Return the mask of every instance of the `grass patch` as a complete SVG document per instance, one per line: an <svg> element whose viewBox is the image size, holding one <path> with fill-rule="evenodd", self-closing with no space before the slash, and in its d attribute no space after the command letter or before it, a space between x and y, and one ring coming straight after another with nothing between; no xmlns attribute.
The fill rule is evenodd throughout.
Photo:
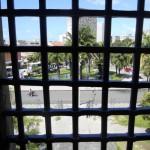
<svg viewBox="0 0 150 150"><path fill-rule="evenodd" d="M135 126L137 127L146 128L150 128L150 120L145 119L144 120L143 115L138 115L140 116L136 116L135 122ZM126 116L115 116L115 122L121 125L126 126L128 125L128 117Z"/></svg>
<svg viewBox="0 0 150 150"><path fill-rule="evenodd" d="M127 126L128 124L128 117L126 116L115 116L115 118L114 122L119 124L123 126Z"/></svg>
<svg viewBox="0 0 150 150"><path fill-rule="evenodd" d="M144 119L143 115L139 115L141 116L137 116L135 120L135 126L139 127L150 128L150 120L146 119Z"/></svg>
<svg viewBox="0 0 150 150"><path fill-rule="evenodd" d="M126 142L116 142L116 144L117 150L122 150L126 149Z"/></svg>
<svg viewBox="0 0 150 150"><path fill-rule="evenodd" d="M68 74L71 74L71 71L65 68L61 68L60 71L60 79L58 80L69 80L71 79L67 77ZM57 78L58 74L56 70L55 72L51 73L53 72L49 72L48 75L50 79L56 76ZM65 75L66 75L67 76L65 76Z"/></svg>
<svg viewBox="0 0 150 150"><path fill-rule="evenodd" d="M137 141L139 142L135 142L133 148L133 150L149 150L150 145L150 141Z"/></svg>
<svg viewBox="0 0 150 150"><path fill-rule="evenodd" d="M131 75L125 74L119 74L121 75L114 73L116 72L111 71L109 72L110 78L110 80L119 80L119 81L125 78L127 78L131 77Z"/></svg>

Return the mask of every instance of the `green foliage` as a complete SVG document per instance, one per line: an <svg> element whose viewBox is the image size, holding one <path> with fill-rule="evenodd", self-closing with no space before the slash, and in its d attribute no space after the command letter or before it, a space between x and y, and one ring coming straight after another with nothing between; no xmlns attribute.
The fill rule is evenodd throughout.
<svg viewBox="0 0 150 150"><path fill-rule="evenodd" d="M38 53L34 52L33 54L28 56L27 59L29 62L35 62L40 61L41 58L40 53Z"/></svg>
<svg viewBox="0 0 150 150"><path fill-rule="evenodd" d="M116 47L133 47L134 43L132 39L128 38L126 38L122 40L118 39L116 39L111 45L111 46Z"/></svg>
<svg viewBox="0 0 150 150"><path fill-rule="evenodd" d="M135 122L135 126L140 127L146 128L150 128L150 116L148 115L140 115L136 117Z"/></svg>
<svg viewBox="0 0 150 150"><path fill-rule="evenodd" d="M141 105L144 107L150 107L150 92L146 92L143 96L141 101ZM149 129L150 127L150 115L143 115L143 119L149 121Z"/></svg>
<svg viewBox="0 0 150 150"><path fill-rule="evenodd" d="M128 124L128 117L127 116L123 116L119 115L120 116L115 116L115 121L118 121L116 122L123 126L127 126Z"/></svg>
<svg viewBox="0 0 150 150"><path fill-rule="evenodd" d="M122 76L117 74L116 76L116 74L112 74L111 76L111 80L114 80L119 81L123 79L123 77Z"/></svg>
<svg viewBox="0 0 150 150"><path fill-rule="evenodd" d="M33 65L32 70L32 71L37 73L41 73L41 67Z"/></svg>
<svg viewBox="0 0 150 150"><path fill-rule="evenodd" d="M61 120L61 117L60 116L56 116L55 119L57 121Z"/></svg>
<svg viewBox="0 0 150 150"><path fill-rule="evenodd" d="M150 47L150 34L148 33L144 33L143 36L142 46L146 48Z"/></svg>
<svg viewBox="0 0 150 150"><path fill-rule="evenodd" d="M24 117L24 125L25 133L28 135L35 135L39 134L39 126L42 120L40 118L36 117ZM27 149L30 150L37 150L39 149L39 145L41 144L30 143L28 144L27 145ZM18 130L18 127L17 120L14 116L13 118L13 122L15 131L16 130Z"/></svg>
<svg viewBox="0 0 150 150"><path fill-rule="evenodd" d="M140 116L136 116L135 122L135 126L138 127L145 128L149 128L150 126L150 119L145 118L149 115L138 115ZM116 123L117 123L123 126L127 126L128 124L128 117L126 116L115 116L115 119Z"/></svg>
<svg viewBox="0 0 150 150"><path fill-rule="evenodd" d="M65 54L63 53L49 53L48 56L48 62L49 64L54 63L56 64L57 68L57 73L59 80L60 78L60 65L59 67L60 63L64 62Z"/></svg>
<svg viewBox="0 0 150 150"><path fill-rule="evenodd" d="M59 63L63 62L64 60L65 54L63 53L49 53L48 56L48 62L49 64L54 63L58 64Z"/></svg>
<svg viewBox="0 0 150 150"><path fill-rule="evenodd" d="M129 54L120 53L116 54L112 54L111 57L111 62L114 66L115 64L116 70L116 74L120 74L121 69L123 69L123 68L131 65L132 63L132 56Z"/></svg>
<svg viewBox="0 0 150 150"><path fill-rule="evenodd" d="M26 147L27 147L27 150L39 150L41 148L39 148L41 144L35 143L28 143Z"/></svg>
<svg viewBox="0 0 150 150"><path fill-rule="evenodd" d="M127 66L131 65L133 60L132 61L132 56L128 54L124 54L120 53L118 54L112 54L111 57L111 62L114 66L115 64L116 70L116 74L120 74L120 72L123 67L127 67ZM121 40L120 39L116 39L112 44L113 47L133 47L134 43L132 39L128 38Z"/></svg>
<svg viewBox="0 0 150 150"><path fill-rule="evenodd" d="M91 62L93 61L96 65L97 69L99 70L99 74L102 74L102 65L103 59L102 54L86 53L81 53L80 56L80 79L84 78L83 77L83 69L86 68L86 78L90 78L89 77L91 73ZM103 43L96 43L96 37L89 26L84 26L80 28L79 33L79 46L103 46ZM67 35L65 45L67 46L71 46L72 42L72 35L69 33L67 33Z"/></svg>
<svg viewBox="0 0 150 150"><path fill-rule="evenodd" d="M103 65L102 67L103 63L103 54L99 53L81 53L80 56L80 77L82 80L82 77L86 77L88 78L92 75L90 74L94 74L91 72L92 70L92 68L98 69L98 73L97 74L101 75L102 77L103 71ZM96 76L96 72L95 74Z"/></svg>
<svg viewBox="0 0 150 150"><path fill-rule="evenodd" d="M143 73L147 78L148 83L150 80L150 55L146 54L143 54L141 58L141 69ZM143 35L143 39L142 43L143 45L142 46L146 48L150 47L150 34L148 33L144 33Z"/></svg>
<svg viewBox="0 0 150 150"><path fill-rule="evenodd" d="M150 144L150 142L148 141L136 141L138 142L134 142L133 149L134 150L149 150Z"/></svg>
<svg viewBox="0 0 150 150"><path fill-rule="evenodd" d="M36 117L24 117L24 124L25 132L28 136L29 135L39 134L39 127L40 123L42 120L40 118Z"/></svg>
<svg viewBox="0 0 150 150"><path fill-rule="evenodd" d="M141 100L141 104L143 107L150 106L150 92L146 92L143 96Z"/></svg>
<svg viewBox="0 0 150 150"><path fill-rule="evenodd" d="M116 142L115 145L116 143L117 150L121 150L126 149L126 142Z"/></svg>
<svg viewBox="0 0 150 150"><path fill-rule="evenodd" d="M81 27L79 31L79 46L101 46L104 44L100 43L97 43L96 41L96 37L92 31L90 27L85 25L86 26ZM65 46L71 46L72 42L72 34L68 32L66 38L65 42Z"/></svg>
<svg viewBox="0 0 150 150"><path fill-rule="evenodd" d="M71 46L72 44L72 34L68 32L67 33L65 41L65 44L63 45L67 46Z"/></svg>
<svg viewBox="0 0 150 150"><path fill-rule="evenodd" d="M79 34L79 46L92 46L96 45L96 38L94 34L89 26L85 26L81 28L80 27Z"/></svg>
<svg viewBox="0 0 150 150"><path fill-rule="evenodd" d="M148 83L150 80L150 55L146 54L142 54L141 59L141 69L143 73L147 78Z"/></svg>

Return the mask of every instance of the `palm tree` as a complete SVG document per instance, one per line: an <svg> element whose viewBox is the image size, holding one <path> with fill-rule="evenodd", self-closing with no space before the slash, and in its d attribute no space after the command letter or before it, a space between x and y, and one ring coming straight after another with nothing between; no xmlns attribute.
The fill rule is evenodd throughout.
<svg viewBox="0 0 150 150"><path fill-rule="evenodd" d="M142 54L141 57L141 66L140 66L143 73L147 78L147 82L149 82L150 80L150 55L146 54Z"/></svg>
<svg viewBox="0 0 150 150"><path fill-rule="evenodd" d="M88 79L90 74L90 54L85 53L81 53L80 56L80 65L79 63L80 67L80 79L83 79L83 69L85 66L86 70L86 76L87 74L86 78Z"/></svg>
<svg viewBox="0 0 150 150"><path fill-rule="evenodd" d="M128 38L126 38L121 41L122 47L133 47L134 45L134 41L131 39L127 37Z"/></svg>
<svg viewBox="0 0 150 150"><path fill-rule="evenodd" d="M98 44L96 42L96 36L95 38L94 34L89 26L85 26L79 29L79 46L98 46ZM91 55L90 53L86 54L87 53L81 53L80 58L80 64L79 62L80 68L80 79L84 78L83 77L83 68L86 67L86 74L87 74L86 78L88 79L90 75L91 69ZM66 41L65 45L68 46L70 46L72 43L72 37L71 33L67 33Z"/></svg>
<svg viewBox="0 0 150 150"><path fill-rule="evenodd" d="M72 44L72 34L68 32L66 34L65 44L63 45L67 46L71 46Z"/></svg>
<svg viewBox="0 0 150 150"><path fill-rule="evenodd" d="M116 39L111 45L114 47L133 47L134 43L135 42L131 39L127 37L128 38L122 39L124 40Z"/></svg>
<svg viewBox="0 0 150 150"><path fill-rule="evenodd" d="M142 43L143 47L147 48L150 47L150 34L148 34L144 33L143 36L143 42Z"/></svg>
<svg viewBox="0 0 150 150"><path fill-rule="evenodd" d="M56 65L57 70L56 68L57 71L58 79L60 79L60 63L64 61L64 54L62 53L49 53L48 56L48 62L49 64L53 63L57 64Z"/></svg>
<svg viewBox="0 0 150 150"><path fill-rule="evenodd" d="M70 75L71 77L72 69L72 57L71 53L65 53L64 56L65 62L67 67L68 65L69 64Z"/></svg>
<svg viewBox="0 0 150 150"><path fill-rule="evenodd" d="M93 59L95 63L98 68L98 71L99 79L102 79L103 73L103 54L101 53L91 53Z"/></svg>
<svg viewBox="0 0 150 150"><path fill-rule="evenodd" d="M27 58L28 61L31 62L36 62L41 60L41 56L40 53L34 52L33 52L31 56L30 54Z"/></svg>
<svg viewBox="0 0 150 150"><path fill-rule="evenodd" d="M112 54L111 57L111 62L114 66L115 64L116 72L116 76L117 74L121 75L120 74L121 69L130 65L131 65L133 60L132 55L121 53L117 53L119 54ZM124 47L132 47L134 44L133 40L129 38L127 38L123 40L118 40L114 41L115 42L111 44L114 46L116 46L119 47L117 46Z"/></svg>
<svg viewBox="0 0 150 150"><path fill-rule="evenodd" d="M116 75L119 74L120 76L120 73L121 69L128 66L132 64L132 56L128 54L118 53L120 54L115 54L111 55L111 62L114 66L115 64L116 71Z"/></svg>
<svg viewBox="0 0 150 150"><path fill-rule="evenodd" d="M143 73L147 78L147 82L149 82L150 80L150 55L146 54L142 54L141 57L141 66L140 67ZM148 33L146 34L145 32L143 35L143 47L148 48L150 47L150 34Z"/></svg>
<svg viewBox="0 0 150 150"><path fill-rule="evenodd" d="M95 38L94 34L89 26L85 26L79 29L79 46L92 46L96 45L96 36Z"/></svg>

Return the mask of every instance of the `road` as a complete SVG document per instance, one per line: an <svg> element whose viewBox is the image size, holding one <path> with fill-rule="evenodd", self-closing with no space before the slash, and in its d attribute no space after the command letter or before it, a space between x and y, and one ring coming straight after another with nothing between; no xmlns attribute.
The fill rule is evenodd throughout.
<svg viewBox="0 0 150 150"><path fill-rule="evenodd" d="M23 105L33 105L44 104L43 97L43 93L42 88L33 87L29 86L25 86L27 87L22 87L21 92L22 99ZM57 87L59 88L51 88L49 92L50 96L50 101L52 105L59 104L64 104L71 105L72 101L72 91L70 87L61 87L63 88ZM102 96L102 92L101 88L87 88L81 88L79 92L79 105L84 107L87 103L88 102L94 100L94 105L96 106L100 106L101 104ZM130 101L130 98L131 90L129 89L110 88L109 91L108 99L109 105L121 105L129 105ZM141 98L145 91L147 91L147 89L140 89L138 93L137 103L140 103ZM14 92L15 91L11 90L11 97L12 103L15 103ZM30 88L34 91L34 96L29 96L29 92Z"/></svg>

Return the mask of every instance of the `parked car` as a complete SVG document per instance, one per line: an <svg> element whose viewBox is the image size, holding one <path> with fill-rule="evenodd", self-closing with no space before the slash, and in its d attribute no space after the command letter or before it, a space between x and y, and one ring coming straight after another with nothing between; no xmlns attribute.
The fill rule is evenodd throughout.
<svg viewBox="0 0 150 150"><path fill-rule="evenodd" d="M12 78L12 66L6 66L6 74L8 78Z"/></svg>

